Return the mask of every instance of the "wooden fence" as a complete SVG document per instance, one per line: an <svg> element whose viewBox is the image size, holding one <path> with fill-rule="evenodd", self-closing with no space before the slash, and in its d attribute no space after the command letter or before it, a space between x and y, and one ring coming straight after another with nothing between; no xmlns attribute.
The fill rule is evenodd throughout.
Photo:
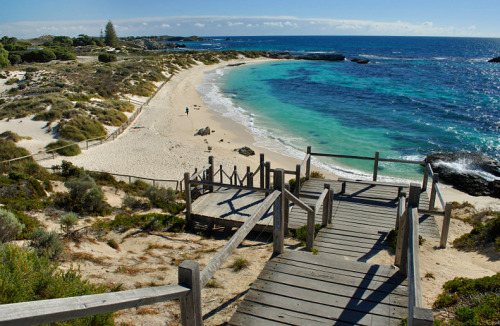
<svg viewBox="0 0 500 326"><path fill-rule="evenodd" d="M408 325L433 325L433 314L432 310L423 308L420 275L419 244L419 217L418 208L421 189L419 185L411 183L407 202L402 194L398 201L398 214L396 223L398 226L398 235L396 247L395 265L399 267L401 273L407 276L408 284Z"/></svg>
<svg viewBox="0 0 500 326"><path fill-rule="evenodd" d="M421 191L426 191L428 186L429 176L431 179L431 188L429 206L427 210L418 208L418 213L425 214L443 216L443 223L441 231L440 246L442 248L446 248L451 216L452 204L451 202L445 202L440 190L438 181L439 179L439 175L433 172L431 165L423 161L418 161L382 158L377 151L373 157L369 157L333 154L311 152L311 146L307 147L306 155L302 163L296 165L296 179L300 189L300 176L302 175L305 167L305 179L310 180L311 164L311 159L313 156L351 159L362 160L373 160L374 162L372 178L373 182L377 181L378 175L378 170L379 162L383 162L418 165L424 167L424 173L421 187ZM436 209L436 197L438 198L441 206L441 210Z"/></svg>

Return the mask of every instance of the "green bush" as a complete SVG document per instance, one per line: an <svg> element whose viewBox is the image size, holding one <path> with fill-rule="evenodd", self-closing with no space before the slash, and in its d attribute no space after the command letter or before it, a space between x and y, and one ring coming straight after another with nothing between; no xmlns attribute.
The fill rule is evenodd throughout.
<svg viewBox="0 0 500 326"><path fill-rule="evenodd" d="M72 179L66 182L65 185L69 190L69 196L70 200L69 205L71 210L84 213L107 214L110 212L110 206L104 200L104 195L101 189L90 175L85 175L78 179Z"/></svg>
<svg viewBox="0 0 500 326"><path fill-rule="evenodd" d="M64 252L64 247L61 239L55 231L48 232L41 228L33 230L30 236L30 242L29 246L35 250L38 256L44 256L51 260L56 260L60 258Z"/></svg>
<svg viewBox="0 0 500 326"><path fill-rule="evenodd" d="M48 62L56 59L56 55L55 54L52 50L48 49L41 49L43 50L39 50L29 51L23 54L22 57L23 61L28 62Z"/></svg>
<svg viewBox="0 0 500 326"><path fill-rule="evenodd" d="M135 106L129 102L124 101L120 100L108 100L101 103L101 104L104 108L113 109L117 110L121 112L132 112L135 110Z"/></svg>
<svg viewBox="0 0 500 326"><path fill-rule="evenodd" d="M16 239L23 229L24 225L19 221L13 213L0 207L0 243L7 242Z"/></svg>
<svg viewBox="0 0 500 326"><path fill-rule="evenodd" d="M5 281L0 283L0 304L6 304L20 302L95 294L105 292L105 286L101 285L100 286L94 285L82 279L81 275L76 271L72 269L66 271L58 270L57 265L46 258L37 256L35 252L28 252L19 247L8 245L0 246L0 279ZM113 315L110 313L102 315L98 315L65 322L64 325L113 325Z"/></svg>
<svg viewBox="0 0 500 326"><path fill-rule="evenodd" d="M72 212L68 212L70 213L63 214L60 218L61 229L66 233L70 233L73 229L78 223L78 218L76 214Z"/></svg>
<svg viewBox="0 0 500 326"><path fill-rule="evenodd" d="M139 198L137 198L128 194L126 194L123 200L123 206L129 208L133 210L147 210L151 208L151 205L149 201L142 200Z"/></svg>
<svg viewBox="0 0 500 326"><path fill-rule="evenodd" d="M442 308L448 308L455 313L456 319L452 325L494 325L500 318L500 286L500 272L495 275L478 279L460 278L456 278L450 281L446 282L443 286L444 291L438 297L434 303L433 307L437 309Z"/></svg>
<svg viewBox="0 0 500 326"><path fill-rule="evenodd" d="M64 61L71 60L75 60L77 56L68 49L59 47L56 47L52 49L56 57L56 59Z"/></svg>
<svg viewBox="0 0 500 326"><path fill-rule="evenodd" d="M295 230L295 232L294 237L299 240L302 241L306 241L307 237L307 225L304 225L299 228ZM321 224L315 224L315 232L314 236L316 236L319 231L321 227Z"/></svg>
<svg viewBox="0 0 500 326"><path fill-rule="evenodd" d="M74 101L87 102L90 100L90 96L86 94L80 93L68 93L64 95L71 101Z"/></svg>
<svg viewBox="0 0 500 326"><path fill-rule="evenodd" d="M8 85L13 85L13 84L18 82L20 80L17 78L11 78L7 80L6 83Z"/></svg>
<svg viewBox="0 0 500 326"><path fill-rule="evenodd" d="M116 230L120 232L124 232L130 229L135 228L151 231L163 230L173 232L180 232L184 230L186 224L185 220L176 216L167 214L150 213L152 214L124 215L118 215L111 221L99 221L93 224L93 228L95 229Z"/></svg>
<svg viewBox="0 0 500 326"><path fill-rule="evenodd" d="M73 143L75 142L60 139L58 141L50 143L45 147L47 151L55 150L56 153L63 156L75 156L81 153L81 150L78 144Z"/></svg>
<svg viewBox="0 0 500 326"><path fill-rule="evenodd" d="M85 173L83 168L80 168L72 164L71 162L63 160L59 170L61 170L60 175L66 178L76 177L80 177L84 175L84 173ZM58 169L60 167L55 165L54 169Z"/></svg>
<svg viewBox="0 0 500 326"><path fill-rule="evenodd" d="M127 121L127 117L121 112L117 110L113 109L108 109L92 108L91 113L95 115L100 122L106 125L113 126L120 126L125 122Z"/></svg>
<svg viewBox="0 0 500 326"><path fill-rule="evenodd" d="M500 251L500 212L495 212L496 217L485 224L480 223L476 224L471 232L463 235L453 241L453 245L457 248L463 250L475 250L483 248L490 246L494 246L496 251Z"/></svg>
<svg viewBox="0 0 500 326"><path fill-rule="evenodd" d="M167 210L172 206L168 204L175 203L176 195L175 191L171 188L165 189L167 188L158 188L153 186L149 186L147 190L146 190L144 194L150 201L153 206Z"/></svg>
<svg viewBox="0 0 500 326"><path fill-rule="evenodd" d="M107 63L117 61L117 56L113 54L109 53L103 53L98 55L98 60L101 62Z"/></svg>
<svg viewBox="0 0 500 326"><path fill-rule="evenodd" d="M0 138L2 138L6 140L11 140L9 141L17 142L21 140L22 138L17 133L10 131L6 131L0 134Z"/></svg>
<svg viewBox="0 0 500 326"><path fill-rule="evenodd" d="M78 141L82 141L87 139L91 139L103 136L105 136L107 133L104 127L98 120L81 116L66 122L60 124L59 134L63 137L70 140Z"/></svg>

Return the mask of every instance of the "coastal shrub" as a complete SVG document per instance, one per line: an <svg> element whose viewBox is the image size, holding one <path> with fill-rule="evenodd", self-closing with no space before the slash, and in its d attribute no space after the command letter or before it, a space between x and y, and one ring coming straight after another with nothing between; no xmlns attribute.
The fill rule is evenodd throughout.
<svg viewBox="0 0 500 326"><path fill-rule="evenodd" d="M290 190L290 192L295 193L297 191L296 187L297 185L296 180L297 179L293 178L289 180ZM305 177L301 177L300 179L300 183L302 186L306 179Z"/></svg>
<svg viewBox="0 0 500 326"><path fill-rule="evenodd" d="M29 246L34 249L38 256L42 257L46 257L53 261L57 260L61 257L64 252L64 247L61 239L57 233L53 231L49 232L41 228L38 228L33 231L30 236L30 241Z"/></svg>
<svg viewBox="0 0 500 326"><path fill-rule="evenodd" d="M140 81L134 85L129 88L129 92L134 95L140 96L147 97L151 96L156 89L158 87L152 83L148 81Z"/></svg>
<svg viewBox="0 0 500 326"><path fill-rule="evenodd" d="M127 121L127 117L121 112L117 110L113 109L112 109L91 108L91 113L95 115L98 120L102 123L106 125L115 126L120 126L125 122Z"/></svg>
<svg viewBox="0 0 500 326"><path fill-rule="evenodd" d="M52 167L53 170L60 170L59 175L60 175L65 178L78 177L79 177L83 176L85 172L83 168L80 168L72 164L71 162L63 160L60 167L57 165Z"/></svg>
<svg viewBox="0 0 500 326"><path fill-rule="evenodd" d="M45 48L44 49L25 52L22 56L23 61L26 62L48 62L56 59L56 55L55 54L52 50Z"/></svg>
<svg viewBox="0 0 500 326"><path fill-rule="evenodd" d="M6 131L0 134L0 138L2 138L6 140L11 140L9 141L17 142L21 140L22 138L17 133L10 131Z"/></svg>
<svg viewBox="0 0 500 326"><path fill-rule="evenodd" d="M446 308L455 314L454 325L494 325L500 318L500 295L500 272L495 275L477 279L463 278L455 278L447 282L443 286L443 291L434 303L432 308L437 309Z"/></svg>
<svg viewBox="0 0 500 326"><path fill-rule="evenodd" d="M105 136L107 133L105 129L101 123L96 119L92 119L80 116L76 118L69 121L65 122L59 124L59 133L62 137L70 140L79 141Z"/></svg>
<svg viewBox="0 0 500 326"><path fill-rule="evenodd" d="M16 239L21 232L23 230L24 226L11 211L6 210L0 207L0 243L7 242Z"/></svg>
<svg viewBox="0 0 500 326"><path fill-rule="evenodd" d="M151 208L151 204L150 203L147 199L137 198L128 194L126 194L123 200L122 204L123 206L133 210L147 210Z"/></svg>
<svg viewBox="0 0 500 326"><path fill-rule="evenodd" d="M495 218L489 221L485 224L479 223L476 224L471 232L463 235L453 241L453 245L457 248L461 250L475 250L485 248L489 246L493 246L497 252L500 251L500 212L495 212Z"/></svg>
<svg viewBox="0 0 500 326"><path fill-rule="evenodd" d="M392 229L387 236L386 241L387 241L392 252L394 253L396 252L397 238L398 234L398 230L396 229Z"/></svg>
<svg viewBox="0 0 500 326"><path fill-rule="evenodd" d="M325 179L324 175L320 172L316 171L311 171L310 176L312 178Z"/></svg>
<svg viewBox="0 0 500 326"><path fill-rule="evenodd" d="M17 239L20 240L29 240L31 235L34 230L40 228L41 224L39 220L34 217L29 216L22 212L15 210L12 211L18 219L24 226L20 234L18 234Z"/></svg>
<svg viewBox="0 0 500 326"><path fill-rule="evenodd" d="M61 229L67 234L71 232L78 222L78 218L76 214L72 212L67 213L61 216L59 221L61 225Z"/></svg>
<svg viewBox="0 0 500 326"><path fill-rule="evenodd" d="M10 245L0 245L0 274L3 280L8 280L8 282L0 282L0 304L5 304L38 300L102 293L106 291L105 285L94 285L85 280L83 280L79 272L71 268L67 271L59 270L57 264L53 263L45 257L39 257L35 252L27 251L19 247ZM113 317L112 313L102 315L98 315L64 322L64 325L113 325Z"/></svg>
<svg viewBox="0 0 500 326"><path fill-rule="evenodd" d="M54 142L50 143L44 148L48 151L56 150L55 151L56 153L63 156L75 156L81 153L81 149L80 149L79 145L71 141L61 139Z"/></svg>
<svg viewBox="0 0 500 326"><path fill-rule="evenodd" d="M30 155L30 152L24 148L16 146L16 145L13 141L4 139L5 138L0 138L0 161L8 160L16 158ZM32 158L27 158L27 160L32 160Z"/></svg>
<svg viewBox="0 0 500 326"><path fill-rule="evenodd" d="M301 241L305 242L307 239L307 225L304 225L297 229L296 229L293 235L293 237ZM321 227L321 224L315 224L315 232L314 236L316 236L319 231Z"/></svg>
<svg viewBox="0 0 500 326"><path fill-rule="evenodd" d="M22 59L21 55L20 55L16 53L9 53L8 59L12 65L16 65L22 63Z"/></svg>
<svg viewBox="0 0 500 326"><path fill-rule="evenodd" d="M90 96L86 94L80 93L68 93L64 95L71 101L87 102L90 100Z"/></svg>
<svg viewBox="0 0 500 326"><path fill-rule="evenodd" d="M243 269L248 267L250 263L249 262L247 259L240 257L236 257L233 262L230 266L230 268L232 268L234 272L237 272Z"/></svg>
<svg viewBox="0 0 500 326"><path fill-rule="evenodd" d="M84 177L71 179L64 184L69 190L69 202L63 196L63 201L58 203L64 205L72 210L77 212L101 214L105 215L110 212L110 206L104 200L104 195L101 189L90 175L84 175Z"/></svg>
<svg viewBox="0 0 500 326"><path fill-rule="evenodd" d="M76 55L68 49L66 48L58 47L54 47L50 49L54 52L57 60L65 61L70 60L74 60L76 59Z"/></svg>
<svg viewBox="0 0 500 326"><path fill-rule="evenodd" d="M115 187L118 183L117 181L112 174L105 172L88 172L89 175L95 180L96 184L100 185L101 186L111 186Z"/></svg>
<svg viewBox="0 0 500 326"><path fill-rule="evenodd" d="M133 182L129 184L122 181L117 184L117 188L118 187L128 194L132 195L136 195L136 196L144 194L144 193L150 186L149 184L142 180L138 179Z"/></svg>
<svg viewBox="0 0 500 326"><path fill-rule="evenodd" d="M98 55L98 60L101 62L107 63L117 61L117 57L115 54L109 53L103 53Z"/></svg>
<svg viewBox="0 0 500 326"><path fill-rule="evenodd" d="M51 121L47 118L59 111L64 111L72 108L73 104L67 99L59 95L42 95L35 97L28 97L6 104L0 112L0 119L7 118L20 118L35 114L41 114L35 117L35 120L44 120ZM46 112L46 109L51 105L51 110ZM52 113L45 113L52 111Z"/></svg>
<svg viewBox="0 0 500 326"><path fill-rule="evenodd" d="M155 207L161 208L174 214L177 214L184 209L184 206L176 203L176 195L175 191L171 188L165 189L167 188L159 188L151 186L145 191L144 195L150 200L151 204Z"/></svg>
<svg viewBox="0 0 500 326"><path fill-rule="evenodd" d="M135 106L129 102L128 102L121 100L107 100L105 101L100 103L101 106L108 109L114 109L123 112L132 112L135 110Z"/></svg>
<svg viewBox="0 0 500 326"><path fill-rule="evenodd" d="M11 78L7 80L6 83L8 85L13 85L13 84L18 82L20 80L17 78Z"/></svg>

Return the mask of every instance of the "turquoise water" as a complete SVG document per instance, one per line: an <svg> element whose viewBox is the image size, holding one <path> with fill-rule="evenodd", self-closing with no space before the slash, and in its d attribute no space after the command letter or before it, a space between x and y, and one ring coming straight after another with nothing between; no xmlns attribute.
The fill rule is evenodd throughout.
<svg viewBox="0 0 500 326"><path fill-rule="evenodd" d="M371 38L344 37L342 46L334 52L369 58L371 62L367 66L350 62L294 61L279 61L220 69L206 76L205 83L198 88L205 102L216 110L251 129L256 136L256 145L302 159L307 145L312 146L313 152L320 152L373 157L376 150L385 158L408 159L422 159L429 153L466 151L482 153L499 159L500 145L500 66L486 62L488 53L500 53L500 40L468 39L403 38L375 37ZM308 51L307 45L311 37L279 38L261 38L258 46L268 42L270 49L278 45L302 50L296 52L318 52L322 41L325 52L332 52L332 37L315 37L315 49ZM361 161L322 159L314 163L341 175L369 175L373 170L372 162ZM379 174L402 179L414 179L420 168L399 164L381 163Z"/></svg>

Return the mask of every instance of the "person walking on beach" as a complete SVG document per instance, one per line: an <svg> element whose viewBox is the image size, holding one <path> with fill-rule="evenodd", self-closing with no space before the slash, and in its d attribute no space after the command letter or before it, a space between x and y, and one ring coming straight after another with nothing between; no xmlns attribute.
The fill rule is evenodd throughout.
<svg viewBox="0 0 500 326"><path fill-rule="evenodd" d="M189 113L189 109L190 108L186 107L186 112L185 110L187 116Z"/></svg>

